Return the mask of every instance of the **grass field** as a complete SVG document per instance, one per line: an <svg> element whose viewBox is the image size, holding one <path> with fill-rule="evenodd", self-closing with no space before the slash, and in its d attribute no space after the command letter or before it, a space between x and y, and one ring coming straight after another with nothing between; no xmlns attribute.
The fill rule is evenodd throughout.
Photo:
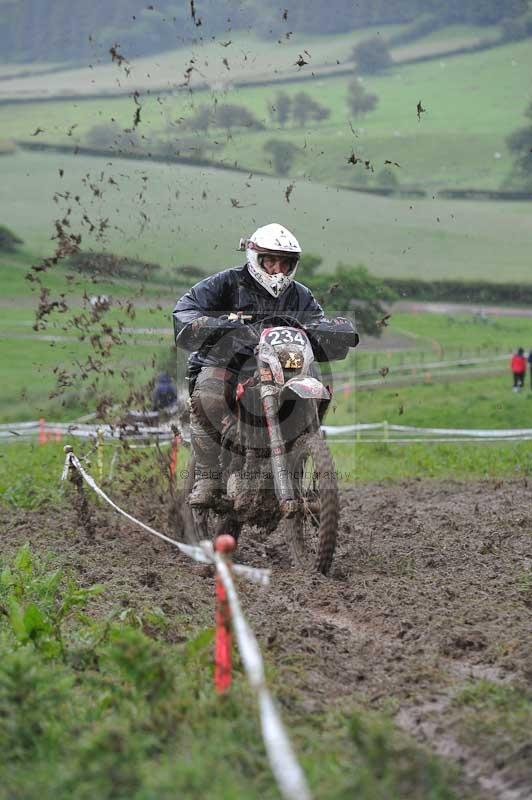
<svg viewBox="0 0 532 800"><path fill-rule="evenodd" d="M332 110L330 118L324 124L280 130L271 126L267 111L276 93L275 86L233 89L226 99L223 90L182 93L157 98L156 93L142 98L141 123L136 131L144 136L147 147L166 131L165 136L177 141L184 133L179 122L201 104L227 100L245 105L267 124L267 131L245 133L214 131L210 138L217 142L213 157L228 165L236 163L249 170L271 171L272 167L263 149L265 142L273 136L290 142L301 148L291 171L292 176L348 186L364 180L374 181L374 175L365 170L363 164L348 165L347 160L352 150L373 162L377 173L388 159L402 164L395 172L401 184L419 186L432 191L452 187L498 188L510 171L511 161L505 142L507 135L524 123L524 112L530 100L528 77L532 64L531 50L528 40L469 55L407 66L396 66L384 75L365 78L365 85L380 98L375 111L359 119L353 119L346 105L348 77L320 78L302 85L296 83L283 85L283 90L291 95L303 89ZM0 107L0 127L3 137L47 142L84 143L88 130L96 124L114 119L125 129L131 127L136 107L130 97L56 102ZM416 118L416 105L420 99L427 110L420 121ZM37 127L45 130L34 140L30 137ZM357 130L356 139L349 128L350 120Z"/></svg>
<svg viewBox="0 0 532 800"><path fill-rule="evenodd" d="M51 289L51 300L66 295L68 309L63 313L55 312L47 317L45 328L37 333L33 328L39 295L38 287L23 278L31 264L41 260L27 251L14 255L0 256L0 278L2 314L0 325L0 358L2 365L2 386L0 392L0 417L5 421L39 418L72 419L94 408L95 398L93 382L97 378L99 398L108 393L123 398L132 390L148 383L157 370L158 360L167 358L172 337L159 334L151 336L144 330L152 327L169 326L173 295L166 307L159 304L158 296L149 291L140 293L141 285L116 282L93 283L87 278L67 280L67 271L60 265L46 273L46 285ZM112 355L104 357L91 337L99 336L104 349L112 341L99 320L91 320L89 304L82 298L104 293L111 295L114 304L102 322L118 334L120 325L126 326L126 330L112 346ZM56 398L49 397L64 379L65 386ZM125 311L126 301L132 301L134 312Z"/></svg>
<svg viewBox="0 0 532 800"><path fill-rule="evenodd" d="M336 410L330 416L330 424L347 424L351 422L379 422L387 419L389 423L424 427L463 428L532 428L532 392L528 390L516 394L511 391L511 374L508 369L508 377L478 378L458 382L434 383L405 387L389 388L384 387L378 391L354 393L351 398L337 397Z"/></svg>
<svg viewBox="0 0 532 800"><path fill-rule="evenodd" d="M108 51L96 54L91 66L71 67L53 74L14 79L0 87L0 97L7 97L20 93L27 95L42 96L79 93L89 95L98 92L132 91L136 88L150 89L159 88L183 88L185 71L193 57L199 66L190 76L190 86L195 88L206 83L221 88L237 81L273 79L301 74L295 62L304 49L311 53L314 66L322 68L336 66L338 60L346 62L356 42L382 31L382 26L335 35L321 36L294 32L291 37L280 42L257 38L249 32L232 32L226 37L220 36L214 41L197 40L194 44L142 58L131 58L128 53L130 75L111 61ZM386 34L391 35L404 29L404 25L385 26ZM470 40L476 38L478 29L467 29L462 33ZM223 63L222 58L227 58L229 69ZM228 41L232 43L225 48L221 43Z"/></svg>
<svg viewBox="0 0 532 800"><path fill-rule="evenodd" d="M112 63L108 52L96 52L91 67L69 67L50 74L23 77L24 65L0 65L0 77L14 73L20 76L0 85L0 98L16 95L31 96L56 96L67 93L93 94L99 92L113 92L137 89L177 88L184 82L184 74L192 58L201 65L190 75L190 86L196 88L206 83L213 88L223 88L234 83L265 79L273 81L302 75L296 63L299 55L305 50L310 54L312 70L320 74L326 69L345 68L353 48L359 41L378 35L387 38L405 30L407 25L382 25L352 31L342 34L320 36L293 31L288 38L281 36L279 40L269 40L254 36L252 32L233 32L225 38L221 35L214 41L199 40L191 45L148 57L134 58L128 53L130 75ZM393 57L398 61L475 44L480 40L496 39L500 32L496 26L477 27L461 25L445 27L415 42L392 49ZM35 65L35 72L46 69L46 65ZM228 40L231 44L223 47Z"/></svg>
<svg viewBox="0 0 532 800"><path fill-rule="evenodd" d="M2 162L4 180L0 188L0 219L23 238L30 252L51 253L54 221L72 208L71 231L83 234L82 247L115 252L159 262L167 267L191 263L214 270L240 263L242 256L236 250L238 239L268 220L279 220L295 231L305 251L322 255L326 270L340 262L365 265L375 274L414 277L530 281L530 257L532 238L528 204L382 198L297 180L288 204L284 196L289 181L178 165L166 165L83 157L20 153ZM108 228L99 239L89 233L89 224L81 219L85 213L95 226L108 219ZM55 192L61 193L58 204L53 201ZM88 182L102 194L96 197Z"/></svg>
<svg viewBox="0 0 532 800"><path fill-rule="evenodd" d="M98 367L100 360L89 342L61 342L53 343L37 338L21 339L0 335L0 356L4 365L2 372L5 382L0 393L0 418L7 422L23 419L35 419L43 416L49 419L74 419L80 415L94 409L95 401L107 396L123 400L132 391L148 384L158 371L158 359L164 357L171 341L169 336L166 346L155 340L140 340L133 336L128 336L127 344L115 347L111 356L104 360L102 373ZM49 395L56 391L63 374L66 379L66 383L55 399ZM147 388L144 393L146 405L150 407L150 393ZM92 369L87 359L90 355L97 367ZM105 375L104 370L113 370L113 375ZM142 398L137 397L138 406L142 404ZM97 391L94 383L97 379Z"/></svg>
<svg viewBox="0 0 532 800"><path fill-rule="evenodd" d="M14 253L0 253L0 281L1 293L0 302L2 309L2 323L8 321L13 314L16 319L19 307L36 308L39 287L25 278L32 266L42 264L43 256L37 252L25 247ZM130 297L139 292L141 288L138 281L114 280L98 280L96 284L90 277L69 273L65 264L61 264L56 268L47 270L44 283L52 292L60 292L81 297L86 292L89 296L97 292L112 294L116 297ZM142 291L148 296L156 295L166 289L155 284L142 287ZM47 243L44 249L48 256L53 248L50 237L43 237L42 241Z"/></svg>
<svg viewBox="0 0 532 800"><path fill-rule="evenodd" d="M355 422L379 422L426 427L491 428L530 428L532 419L532 393L528 388L518 395L511 392L510 375L493 378L477 378L456 383L428 383L418 386L387 388L385 381L379 391L335 394L327 419L328 424L349 424ZM532 444L528 442L492 444L459 443L445 444L410 444L406 446L386 442L383 435L382 443L355 442L331 445L342 482L388 479L395 480L407 477L449 477L463 479L477 477L532 475ZM4 385L0 406L0 420L4 422L36 418L42 415L48 420L71 419L95 407L90 377L65 390L58 398L48 399L48 393L56 386L54 367L70 370L74 359L82 360L90 352L87 343L58 343L54 346L36 336L29 341L11 338L22 327L13 325L4 328L0 345L4 371ZM147 386L156 371L153 358L163 359L168 356L170 340L161 342L160 337L144 338L139 346L139 337L132 334L127 344L114 350L107 366L131 371L131 387ZM25 478L18 478L11 462L20 447L3 448L2 461L9 491L18 497ZM101 382L98 392L100 398L106 394L115 400L123 398L130 387L114 376ZM145 388L144 394L147 401L150 393Z"/></svg>
<svg viewBox="0 0 532 800"><path fill-rule="evenodd" d="M476 186L497 188L510 167L505 137L514 129L524 124L524 112L529 102L527 75L532 65L532 56L528 41L441 62L437 61L395 68L385 75L364 78L364 86L379 97L377 109L359 120L352 120L358 135L354 138L347 123L350 116L346 103L348 78L337 78L318 81L308 90L316 100L332 109L331 118L322 126L278 132L281 137L301 147L307 142L308 156L301 154L293 174L303 173L312 178L345 185L359 179L355 171L348 169L347 158L352 148L360 155L372 160L378 171L387 158L402 165L396 174L401 183L418 185L433 190L445 187ZM238 156L239 163L262 168L268 165L260 149L270 133L238 136L223 152L227 157ZM240 89L241 102L260 116L273 92L266 89ZM420 121L416 118L415 107L420 98L427 111ZM292 95L298 89L286 85L285 90ZM251 157L245 160L248 148L252 149Z"/></svg>
<svg viewBox="0 0 532 800"><path fill-rule="evenodd" d="M362 482L395 482L410 479L420 480L429 479L447 479L451 481L471 481L477 479L523 478L529 479L532 474L532 442L478 444L469 442L455 443L388 444L384 442L378 443L330 444L339 481L344 484L356 484Z"/></svg>
<svg viewBox="0 0 532 800"><path fill-rule="evenodd" d="M19 153L1 160L4 179L0 188L0 220L25 239L25 252L0 259L3 315L0 344L7 369L0 414L4 421L43 415L71 418L91 407L90 389L69 388L63 398L47 399L55 383L53 368L66 369L89 356L89 342L66 339L53 344L31 333L32 311L37 303L23 275L36 254L53 252L53 222L68 213L71 232L82 234L82 248L109 251L160 262L166 270L167 286L149 287L153 303L140 298L135 319L125 321L131 327L169 327L169 310L182 287L172 287L172 268L194 263L212 271L241 262L235 242L267 219L278 219L294 229L306 251L322 255L326 271L339 262L364 264L376 275L530 281L532 238L528 204L386 199L323 185L320 181L353 185L359 173L346 160L352 150L382 166L385 157L400 162L400 181L434 189L457 185L496 186L509 169L504 136L523 122L523 111L529 100L527 77L532 61L527 41L475 54L392 69L388 74L365 80L369 89L380 95L379 107L359 123L354 137L345 105L346 79L335 77L306 83L304 89L333 110L328 123L305 130L292 128L272 133L302 146L291 177L280 179L252 174L252 169L270 169L261 148L273 130L224 138L221 160L250 168L250 174L116 159ZM471 427L527 426L529 396L510 393L507 379L489 379L419 386L339 398L331 422L383 420L408 424ZM392 365L423 352L429 358L454 358L477 351L479 355L531 346L530 321L499 319L476 325L471 318L394 315L390 330L411 338L411 351L365 353L363 347L344 367L362 369ZM90 126L113 116L125 127L131 125L135 103L122 99L0 107L1 135L28 139L37 126L45 129L41 141L82 141ZM469 446L456 447L384 451L375 448L358 477L394 474L400 461L399 473L485 474L487 450ZM115 375L107 378L100 390L116 392L121 368L133 371L135 384L145 386L168 351L168 341L133 332L126 344L117 346L112 357ZM142 99L142 120L138 130L150 140L197 104L225 97L211 92ZM70 283L62 266L44 277L52 292L67 292L71 315L79 307L82 291L126 297L135 285ZM264 118L275 87L239 89L230 96ZM518 457L505 445L488 464L503 472L528 469L527 445L519 445ZM352 44L348 35L316 43L315 58L325 65L338 44L338 61ZM72 336L59 314L45 335ZM440 46L448 32L441 31L423 44ZM420 98L428 112L418 121L414 109ZM253 69L263 69L266 52L260 51ZM99 237L89 231L104 220L106 229ZM123 314L115 308L107 317L114 325ZM296 83L283 87L291 95L302 87ZM65 136L71 125L78 125L72 137ZM456 29L450 38L470 35ZM284 192L294 183L288 203ZM104 68L115 80L114 66Z"/></svg>
<svg viewBox="0 0 532 800"><path fill-rule="evenodd" d="M171 363L171 310L176 297L183 290L158 289L159 295L145 296L120 283L113 285L83 282L74 289L63 267L56 267L49 273L53 295L68 291L69 308L66 313L52 312L45 329L37 333L33 329L37 301L23 277L31 260L25 253L12 260L6 255L0 265L0 285L4 299L0 335L0 353L3 366L3 386L0 398L0 419L5 422L44 416L48 419L72 419L95 408L93 378L98 377L98 393L121 399L133 388L141 388L147 401L149 382L162 365ZM378 391L357 393L348 397L341 392L335 400L329 422L338 424L387 420L391 423L424 426L455 427L528 427L532 397L528 391L516 396L508 390L511 376L507 376L432 383L431 374L425 376L425 384L417 386L388 388L384 378ZM413 363L419 368L432 361L472 356L488 358L514 351L519 345L529 350L532 345L532 320L526 318L494 317L480 322L471 314L401 314L392 315L386 335L403 335L403 349L371 351L373 343L366 340L346 361L334 366L344 374L352 373L356 377L361 370L373 370L373 377L379 377L378 369ZM91 322L82 303L82 292L99 293L107 290L116 302L101 320ZM113 345L108 359L94 350L90 336L99 335L104 344L108 341L101 324L122 327L121 342ZM129 315L119 304L122 298L133 296L134 316ZM88 355L101 362L102 373L86 368ZM54 398L49 397L63 374L66 380L64 391ZM485 366L507 367L506 361L488 361ZM86 319L80 327L73 322L82 313ZM462 374L466 377L469 367L463 367Z"/></svg>
<svg viewBox="0 0 532 800"><path fill-rule="evenodd" d="M503 362L489 362L490 357L513 353L520 345L527 351L532 349L532 320L527 318L489 317L483 320L469 313L438 314L426 313L394 313L379 349L375 350L375 341L362 339L361 343L337 369L342 372L374 369L375 374L378 368L411 365L421 367L429 363L443 361L455 361L469 358L486 359L484 367L507 365ZM405 347L401 349L386 348L386 340L398 334L405 336Z"/></svg>

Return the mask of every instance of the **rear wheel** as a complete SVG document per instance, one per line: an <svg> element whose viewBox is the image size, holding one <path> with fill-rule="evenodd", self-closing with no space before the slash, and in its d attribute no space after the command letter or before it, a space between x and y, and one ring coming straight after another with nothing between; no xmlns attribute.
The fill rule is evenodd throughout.
<svg viewBox="0 0 532 800"><path fill-rule="evenodd" d="M318 432L302 436L295 444L290 455L290 465L298 507L295 516L284 521L284 529L295 565L308 570L315 570L327 575L332 564L336 544L339 510L338 491L334 463L327 444Z"/></svg>

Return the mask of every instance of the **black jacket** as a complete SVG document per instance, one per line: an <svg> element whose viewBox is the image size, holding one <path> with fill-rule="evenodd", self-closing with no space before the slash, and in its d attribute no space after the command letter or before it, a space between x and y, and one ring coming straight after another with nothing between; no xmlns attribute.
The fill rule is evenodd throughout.
<svg viewBox="0 0 532 800"><path fill-rule="evenodd" d="M321 322L325 317L321 307L307 288L294 280L290 287L276 299L253 279L246 266L224 270L203 280L192 287L177 303L173 312L174 331L177 345L190 352L188 361L189 373L192 377L204 366L222 366L235 373L256 368L253 356L254 344L249 340L239 340L238 332L215 343L206 337L199 337L191 330L190 322L203 316L218 317L239 311L252 315L253 319L264 317L285 315L295 318L304 326Z"/></svg>

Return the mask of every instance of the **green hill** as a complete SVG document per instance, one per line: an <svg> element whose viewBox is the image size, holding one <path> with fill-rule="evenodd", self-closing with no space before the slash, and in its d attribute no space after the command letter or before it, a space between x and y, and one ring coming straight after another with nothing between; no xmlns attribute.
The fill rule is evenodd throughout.
<svg viewBox="0 0 532 800"><path fill-rule="evenodd" d="M352 264L363 263L377 275L531 281L530 258L532 243L528 203L421 200L376 197L297 179L287 202L285 194L289 180L180 165L142 163L116 159L19 153L3 163L3 181L0 187L0 219L24 240L31 252L46 253L53 251L54 220L63 218L70 207L70 231L82 234L82 246L141 258L170 267L182 264L198 264L214 270L240 262L242 256L236 250L239 239L267 220L280 220L295 230L306 251L323 255L326 269L341 261ZM101 233L100 222L107 220Z"/></svg>
<svg viewBox="0 0 532 800"><path fill-rule="evenodd" d="M226 39L202 40L190 45L170 49L153 56L133 57L120 48L127 60L127 71L119 66L107 50L88 60L91 65L52 64L36 63L31 65L13 64L0 66L0 99L31 98L59 99L77 94L89 97L104 93L126 96L135 89L155 93L173 88L177 91L185 79L185 72L193 59L202 65L187 75L186 88L221 89L258 81L274 83L291 79L305 79L308 73L296 64L298 57L305 52L313 75L320 78L353 68L352 50L359 42L377 36L389 41L393 58L398 63L424 57L435 57L442 53L496 41L500 38L499 26L452 25L443 27L430 34L413 38L409 43L393 45L394 39L408 34L412 27L404 24L388 24L333 34L315 34L295 30L289 37L273 41L249 32L232 31Z"/></svg>
<svg viewBox="0 0 532 800"><path fill-rule="evenodd" d="M92 127L113 121L147 153L162 149L175 154L197 146L212 160L227 165L237 164L245 169L272 172L271 157L263 148L272 137L299 148L288 175L347 186L378 183L377 177L387 159L401 165L392 169L401 187L417 186L429 191L450 188L498 189L511 170L511 158L506 146L506 136L523 124L523 114L528 102L528 77L532 68L532 51L527 40L479 52L392 68L380 75L364 77L364 86L380 99L374 111L355 119L346 104L349 76L337 76L283 84L282 89L290 98L303 89L312 99L329 109L330 117L324 122L295 126L291 121L282 130L267 114L280 88L275 85L235 88L230 93L206 91L182 92L161 96L140 94L140 123L133 129L134 116L139 107L131 97L120 97L0 106L0 124L3 137L42 143L87 144ZM211 108L226 102L245 106L266 128L262 130L212 128L206 133L195 133L187 128L187 121L202 105ZM363 160L354 167L347 162L353 152ZM419 120L415 109L420 99L426 111ZM373 171L364 168L363 161L369 160ZM346 37L338 39L345 49Z"/></svg>
<svg viewBox="0 0 532 800"><path fill-rule="evenodd" d="M439 190L459 187L498 188L512 167L504 139L521 124L527 103L532 54L528 40L444 59L394 66L379 75L364 77L364 86L380 98L376 109L357 120L345 104L350 76L311 77L316 64L333 71L337 60L343 69L353 43L363 35L361 31L321 37L298 33L282 45L247 37L231 32L230 47L216 40L187 51L198 73L209 69L225 79L247 72L249 79L266 74L274 59L284 52L278 68L311 80L216 90L128 96L0 105L1 137L38 143L87 146L93 126L112 122L130 138L139 153L188 152L195 146L224 171L202 167L121 160L118 151L98 158L24 152L0 159L4 179L0 187L0 221L22 236L31 252L51 253L54 221L70 211L71 230L83 236L82 246L158 261L168 269L187 262L215 270L241 258L234 250L237 239L267 219L278 219L295 228L307 251L321 254L328 269L340 261L365 264L378 275L530 281L529 255L532 243L526 203L447 202L433 197ZM327 120L298 127L290 120L283 129L267 114L280 88L292 99L301 89L331 112ZM186 124L203 104L211 109L227 102L242 105L264 125L264 130L210 128L206 133L194 133ZM489 34L495 28L446 27L402 47L403 58ZM143 73L152 81L181 82L183 62L176 73L183 49L150 60L133 62L131 81ZM428 193L425 199L371 197L348 189L377 186L386 161L400 188L419 187ZM273 138L297 147L293 164L283 178L266 177L275 170L265 144ZM131 91L124 68L115 63L92 70L74 70L69 74L83 86L103 75ZM299 69L292 59L308 39L310 62ZM68 75L58 71L42 78L56 93ZM419 101L426 111L418 117L416 110ZM15 79L0 84L17 86ZM236 163L243 172L230 171Z"/></svg>

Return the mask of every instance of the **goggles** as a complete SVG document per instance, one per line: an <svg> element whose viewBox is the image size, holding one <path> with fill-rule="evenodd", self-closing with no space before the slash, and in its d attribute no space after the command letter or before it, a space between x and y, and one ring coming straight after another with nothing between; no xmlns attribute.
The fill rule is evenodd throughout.
<svg viewBox="0 0 532 800"><path fill-rule="evenodd" d="M261 267L272 267L279 263L281 268L291 272L296 266L299 260L298 256L258 253L258 261Z"/></svg>

